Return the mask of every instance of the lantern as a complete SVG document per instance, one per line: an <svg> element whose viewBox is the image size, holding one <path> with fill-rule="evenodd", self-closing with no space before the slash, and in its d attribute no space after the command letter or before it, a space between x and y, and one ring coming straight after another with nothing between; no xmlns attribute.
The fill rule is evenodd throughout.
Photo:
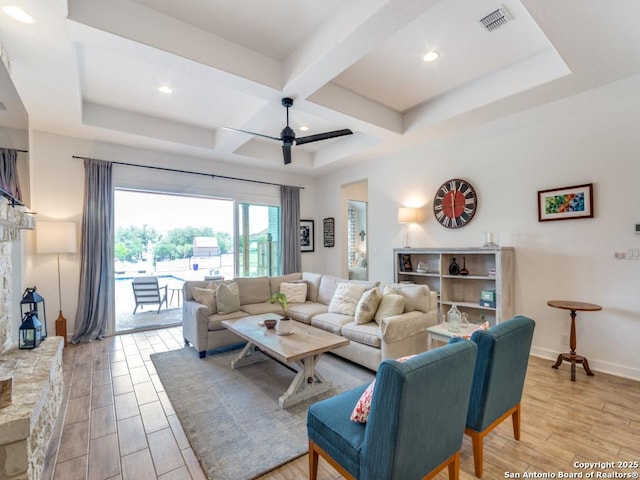
<svg viewBox="0 0 640 480"><path fill-rule="evenodd" d="M38 318L42 317L42 323L41 321L42 329L41 334L42 340L45 340L47 336L47 327L46 316L45 301L43 297L36 292L37 287L27 287L24 292L20 303L21 305L21 314L24 320L25 313L34 312ZM41 304L41 309L37 308L39 304Z"/></svg>
<svg viewBox="0 0 640 480"><path fill-rule="evenodd" d="M38 318L37 313L38 312L32 311L24 314L21 325L19 329L19 349L34 349L41 343L42 339L41 331L42 329L42 324Z"/></svg>

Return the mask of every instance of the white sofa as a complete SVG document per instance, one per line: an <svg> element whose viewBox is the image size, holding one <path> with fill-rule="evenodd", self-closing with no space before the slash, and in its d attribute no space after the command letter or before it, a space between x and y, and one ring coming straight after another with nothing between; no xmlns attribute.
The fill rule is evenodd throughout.
<svg viewBox="0 0 640 480"><path fill-rule="evenodd" d="M281 282L306 282L307 294L305 303L290 303L286 312L293 320L309 324L342 336L350 340L350 344L332 352L375 371L382 360L418 353L428 349L425 328L437 324L437 295L424 285L387 284L404 297L404 311L400 314L362 324L356 324L354 316L330 312L330 304L339 283L344 282L357 284L367 289L377 287L384 289L388 286L379 282L343 279L329 275L304 272L274 277L236 278L232 281L238 285L240 309L231 313L210 313L210 306L194 301L193 288L207 288L211 283L207 281L186 281L183 288L183 334L185 342L193 345L201 358L205 357L208 350L239 343L245 341L220 325L220 321L265 313L281 313L280 306L267 301L271 294L279 291Z"/></svg>

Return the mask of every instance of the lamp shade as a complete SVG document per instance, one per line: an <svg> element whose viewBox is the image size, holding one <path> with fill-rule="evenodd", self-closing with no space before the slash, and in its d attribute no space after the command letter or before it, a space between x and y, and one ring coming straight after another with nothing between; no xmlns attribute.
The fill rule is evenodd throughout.
<svg viewBox="0 0 640 480"><path fill-rule="evenodd" d="M76 224L72 222L38 222L36 226L36 240L38 253L76 253L77 249L76 238Z"/></svg>
<svg viewBox="0 0 640 480"><path fill-rule="evenodd" d="M419 208L404 207L400 207L398 210L398 223L403 224L408 224L419 223L423 221L423 209Z"/></svg>

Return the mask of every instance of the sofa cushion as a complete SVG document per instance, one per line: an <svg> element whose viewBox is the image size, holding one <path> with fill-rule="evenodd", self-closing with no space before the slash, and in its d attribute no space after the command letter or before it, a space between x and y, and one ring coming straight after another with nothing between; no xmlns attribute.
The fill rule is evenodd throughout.
<svg viewBox="0 0 640 480"><path fill-rule="evenodd" d="M395 284L389 283L383 285L383 292L396 293L402 295L404 299L404 312L419 311L424 313L428 313L430 308L430 291L428 285L404 284Z"/></svg>
<svg viewBox="0 0 640 480"><path fill-rule="evenodd" d="M323 275L310 272L302 272L302 279L306 282L308 286L307 295L307 300L314 302L318 302L318 293L321 280Z"/></svg>
<svg viewBox="0 0 640 480"><path fill-rule="evenodd" d="M365 290L364 287L346 282L340 282L337 287L335 292L330 302L328 311L331 313L340 313L346 315L354 316L357 305Z"/></svg>
<svg viewBox="0 0 640 480"><path fill-rule="evenodd" d="M338 313L322 313L311 318L311 325L333 333L337 335L341 334L342 327L348 323L353 322L354 320L353 316L346 315Z"/></svg>
<svg viewBox="0 0 640 480"><path fill-rule="evenodd" d="M223 283L219 284L216 293L218 313L225 314L236 312L240 310L240 296L239 287L236 281L228 284Z"/></svg>
<svg viewBox="0 0 640 480"><path fill-rule="evenodd" d="M291 318L302 323L311 324L311 318L318 314L327 313L328 307L325 305L319 303L306 301L304 304L294 304L288 306L287 313Z"/></svg>
<svg viewBox="0 0 640 480"><path fill-rule="evenodd" d="M279 304L274 304L267 302L258 303L241 305L240 309L250 315L258 315L268 313L274 313L282 315L282 309Z"/></svg>
<svg viewBox="0 0 640 480"><path fill-rule="evenodd" d="M307 293L307 286L306 282L298 283L282 282L280 285L280 293L282 293L286 296L288 304L303 303L306 301Z"/></svg>
<svg viewBox="0 0 640 480"><path fill-rule="evenodd" d="M323 275L320 284L318 292L317 301L322 304L329 305L337 287L340 282L344 282L346 280L330 275Z"/></svg>
<svg viewBox="0 0 640 480"><path fill-rule="evenodd" d="M378 348L381 348L381 332L380 327L376 322L372 321L365 324L350 323L343 325L341 332L342 336L355 342Z"/></svg>
<svg viewBox="0 0 640 480"><path fill-rule="evenodd" d="M280 292L280 286L282 282L296 282L302 280L302 273L292 273L290 274L277 276L269 277L270 290L270 294L272 294Z"/></svg>
<svg viewBox="0 0 640 480"><path fill-rule="evenodd" d="M192 287L192 291L193 299L197 302L206 306L208 311L208 315L216 314L217 310L216 295L216 290L207 288Z"/></svg>
<svg viewBox="0 0 640 480"><path fill-rule="evenodd" d="M270 283L269 282L269 277L264 276L262 277L236 277L233 281L239 286L240 302L241 305L266 302L271 295Z"/></svg>
<svg viewBox="0 0 640 480"><path fill-rule="evenodd" d="M223 320L229 320L233 319L246 317L248 315L243 311L239 310L228 314L215 314L210 316L208 324L208 330L211 331L225 330L226 328L220 322Z"/></svg>
<svg viewBox="0 0 640 480"><path fill-rule="evenodd" d="M402 295L389 293L389 294L384 295L377 310L374 318L377 323L379 323L385 318L397 315L403 313L404 307L404 299Z"/></svg>
<svg viewBox="0 0 640 480"><path fill-rule="evenodd" d="M378 286L364 292L357 305L355 313L355 324L366 324L373 320L374 317L382 298L382 294Z"/></svg>

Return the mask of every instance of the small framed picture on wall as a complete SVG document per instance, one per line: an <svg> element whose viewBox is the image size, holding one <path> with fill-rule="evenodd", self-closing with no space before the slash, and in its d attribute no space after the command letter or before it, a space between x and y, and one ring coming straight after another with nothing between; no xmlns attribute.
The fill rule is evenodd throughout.
<svg viewBox="0 0 640 480"><path fill-rule="evenodd" d="M301 252L314 252L314 220L300 220L300 244Z"/></svg>

